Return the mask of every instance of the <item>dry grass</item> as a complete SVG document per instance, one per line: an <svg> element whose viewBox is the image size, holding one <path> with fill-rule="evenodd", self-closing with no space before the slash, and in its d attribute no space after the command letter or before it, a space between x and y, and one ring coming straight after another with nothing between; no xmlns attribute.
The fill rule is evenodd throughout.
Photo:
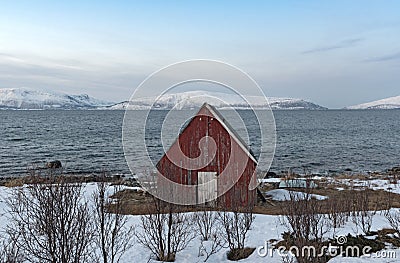
<svg viewBox="0 0 400 263"><path fill-rule="evenodd" d="M125 189L118 193L112 198L122 198L124 201L124 213L129 214L138 215L152 213L153 210L152 205L152 198L150 194L139 191L129 189ZM400 208L400 195L382 190L377 190L367 189L369 197L370 205L371 209L378 210L384 210L388 208L388 199L391 203L391 206ZM325 210L327 214L329 207L328 203L330 199L341 200L348 200L352 201L355 195L358 190L350 189L339 191L333 186L330 187L314 189L312 193L329 197L328 199L319 201L325 204ZM273 204L259 202L254 208L253 213L258 214L278 215L282 213L282 209L288 201L274 201ZM186 212L203 211L205 207L187 206L181 206L179 211ZM272 190L271 186L267 186L261 191ZM302 191L302 189L292 189L296 191Z"/></svg>
<svg viewBox="0 0 400 263"><path fill-rule="evenodd" d="M55 174L45 175L47 174L42 175L38 174L39 175L32 175L16 177L12 177L0 178L0 186L4 186L13 187L20 186L24 184L38 184L53 183L57 181L61 177L68 183L81 183L102 182L109 182L112 184L122 184L122 180L112 177L106 177L99 175L90 175L86 176L76 175L71 175Z"/></svg>
<svg viewBox="0 0 400 263"><path fill-rule="evenodd" d="M22 178L18 178L16 179L12 179L6 182L5 182L4 186L9 187L20 187L24 185L24 180Z"/></svg>
<svg viewBox="0 0 400 263"><path fill-rule="evenodd" d="M139 215L155 213L156 209L154 205L153 197L149 193L141 191L130 189L123 189L110 197L116 199L121 199L123 202L123 208L124 206L123 212L124 214ZM193 206L180 206L175 209L181 212L187 212L204 211L204 206L200 209ZM109 209L112 210L112 207Z"/></svg>
<svg viewBox="0 0 400 263"><path fill-rule="evenodd" d="M317 181L319 188L313 189L313 193L329 197L328 200L319 201L328 204L329 199L342 200L353 200L355 193L363 187L355 187L351 185L351 181L368 181L374 179L390 180L393 176L387 175L340 175L335 177L323 178ZM136 215L147 214L152 212L152 199L151 195L145 192L131 189L124 189L113 196L111 198L122 199L124 203L124 213ZM388 200L390 200L390 206L400 208L400 195L382 190L377 190L367 189L369 195L370 207L377 210L383 210L388 208ZM279 215L285 205L285 201L274 201L265 203L259 202L252 211L257 214ZM8 187L17 187L26 184L47 183L55 178L31 176L26 177L12 178L4 181L4 185ZM99 177L89 177L69 176L68 179L71 182L91 182L98 181ZM185 212L204 211L205 207L188 206L181 206L180 209ZM266 183L260 186L260 190L264 192L275 189L278 185ZM302 189L292 189L296 191L302 191ZM216 210L215 208L205 208L210 210ZM336 188L343 188L344 190L340 191ZM106 178L111 182L113 178Z"/></svg>

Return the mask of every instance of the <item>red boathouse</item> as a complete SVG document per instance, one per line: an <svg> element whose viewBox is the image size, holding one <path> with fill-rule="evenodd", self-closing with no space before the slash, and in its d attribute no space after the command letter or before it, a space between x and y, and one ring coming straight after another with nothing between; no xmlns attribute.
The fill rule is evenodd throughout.
<svg viewBox="0 0 400 263"><path fill-rule="evenodd" d="M256 200L256 176L255 176L257 161L252 154L249 148L218 111L212 106L205 103L198 112L181 132L178 138L160 160L157 165L157 170L165 178L176 183L180 184L193 186L194 191L182 191L182 193L173 193L182 197L182 199L195 200L196 204L215 205L227 208L244 208L255 204ZM195 195L194 197L186 195ZM161 183L158 187L162 187Z"/></svg>

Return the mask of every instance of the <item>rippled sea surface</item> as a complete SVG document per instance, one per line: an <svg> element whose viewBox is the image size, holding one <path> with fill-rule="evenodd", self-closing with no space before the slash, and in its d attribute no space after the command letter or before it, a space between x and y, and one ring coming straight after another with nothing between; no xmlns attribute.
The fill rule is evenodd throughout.
<svg viewBox="0 0 400 263"><path fill-rule="evenodd" d="M341 110L305 111L274 111L277 130L277 140L275 156L271 167L272 171L279 172L290 168L300 172L306 170L318 173L336 173L350 170L354 172L383 171L394 166L400 166L400 110L383 110L351 111ZM122 144L122 126L124 111L4 111L0 112L1 127L0 132L0 176L12 176L25 175L27 167L32 164L43 166L48 160L61 160L68 173L80 173L84 174L106 170L116 174L130 174L124 155ZM155 157L161 157L163 146L156 148ZM137 111L137 119L144 118L144 112ZM166 114L161 111L154 116L161 119ZM241 115L246 119L248 112L242 110ZM137 154L145 154L144 150L139 148ZM251 115L247 116L248 123L251 127ZM257 146L252 144L252 136L250 127L250 145ZM193 112L180 113L190 116Z"/></svg>

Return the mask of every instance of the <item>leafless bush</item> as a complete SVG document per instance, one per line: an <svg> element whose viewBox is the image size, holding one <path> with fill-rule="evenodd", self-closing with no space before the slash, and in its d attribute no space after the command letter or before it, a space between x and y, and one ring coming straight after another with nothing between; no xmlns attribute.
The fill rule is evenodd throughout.
<svg viewBox="0 0 400 263"><path fill-rule="evenodd" d="M282 215L281 220L291 234L292 244L301 250L303 248L309 246L313 246L317 251L321 251L323 238L330 228L330 224L328 216L323 213L323 203L312 197L313 190L308 183L307 187L303 189L305 192L297 192L289 190L289 198L282 207ZM309 262L325 262L323 258L319 258L312 253L306 254L295 255L298 263Z"/></svg>
<svg viewBox="0 0 400 263"><path fill-rule="evenodd" d="M228 246L231 251L227 254L232 253L238 253L239 258L234 259L239 260L243 252L246 248L245 243L247 236L247 234L250 229L255 217L253 214L253 206L246 207L240 208L239 206L233 207L232 211L224 211L219 213L219 219L221 223L223 230L223 237ZM248 255L244 256L247 257Z"/></svg>
<svg viewBox="0 0 400 263"><path fill-rule="evenodd" d="M312 240L321 241L324 235L329 229L329 218L323 214L323 206L321 202L312 197L311 190L306 189L306 192L298 193L300 192L289 191L289 200L285 202L284 206L282 210L283 218L282 222L287 226L288 230L294 234L296 238L307 240Z"/></svg>
<svg viewBox="0 0 400 263"><path fill-rule="evenodd" d="M213 231L215 228L215 224L217 223L216 219L218 218L217 213L216 213L212 211L203 210L205 211L201 211L194 214L194 221L195 223L201 239L205 241L209 240L212 237Z"/></svg>
<svg viewBox="0 0 400 263"><path fill-rule="evenodd" d="M386 213L385 216L388 221L390 225L396 232L399 238L400 236L400 212L397 208L396 210L391 210Z"/></svg>
<svg viewBox="0 0 400 263"><path fill-rule="evenodd" d="M390 188L390 189L384 191L383 193L382 200L380 200L384 206L384 210L381 211L381 215L382 214L386 217L390 211L390 210L393 206L393 199L394 201L393 194L393 189Z"/></svg>
<svg viewBox="0 0 400 263"><path fill-rule="evenodd" d="M201 244L199 250L199 256L205 256L204 261L205 262L214 254L220 251L226 243L223 237L222 228L218 219L218 213L211 211L204 210L200 212L195 213L194 217L194 221L196 225L198 233L199 233L200 237Z"/></svg>
<svg viewBox="0 0 400 263"><path fill-rule="evenodd" d="M354 208L352 220L358 230L359 227L363 232L365 234L366 234L370 233L372 225L373 217L376 213L377 211L377 207L372 207L370 204L369 192L366 190L370 188L368 186L363 189L358 191L355 191L354 198Z"/></svg>
<svg viewBox="0 0 400 263"><path fill-rule="evenodd" d="M335 234L336 229L341 227L343 226L348 222L350 214L351 208L351 204L346 198L338 197L332 197L327 200L328 216L328 217L330 221Z"/></svg>
<svg viewBox="0 0 400 263"><path fill-rule="evenodd" d="M94 226L97 231L95 241L96 245L101 251L101 258L100 262L107 263L112 263L119 262L120 258L128 249L132 247L133 227L127 226L127 218L122 212L122 200L118 199L113 202L110 197L121 190L120 186L116 185L111 188L103 181L97 184L97 189L93 194L94 206Z"/></svg>
<svg viewBox="0 0 400 263"><path fill-rule="evenodd" d="M0 245L0 262L9 263L21 263L26 261L26 257L24 253L17 245L16 241L19 237L18 233L10 233L6 232L8 233L3 233L3 238Z"/></svg>
<svg viewBox="0 0 400 263"><path fill-rule="evenodd" d="M161 261L174 262L176 254L186 248L190 241L195 238L195 232L192 226L191 221L192 219L190 215L186 213L182 213L176 205L165 202L155 198L153 198L152 205L149 205L149 214L141 216L141 223L139 226L140 231L134 232L139 243L148 249L156 260Z"/></svg>
<svg viewBox="0 0 400 263"><path fill-rule="evenodd" d="M16 247L26 255L29 262L52 262L69 263L86 262L90 261L92 254L93 228L92 228L90 211L87 203L82 197L82 184L72 184L66 183L63 176L59 176L53 178L53 183L48 182L41 184L33 184L26 187L15 188L7 202L8 202L10 217L10 223L7 227L9 233L13 232L18 234L18 238L15 237Z"/></svg>

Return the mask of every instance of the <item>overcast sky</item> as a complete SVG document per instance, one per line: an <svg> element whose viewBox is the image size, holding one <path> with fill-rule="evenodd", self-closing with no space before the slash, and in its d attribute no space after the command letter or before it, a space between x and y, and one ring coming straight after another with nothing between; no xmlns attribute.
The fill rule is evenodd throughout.
<svg viewBox="0 0 400 263"><path fill-rule="evenodd" d="M169 64L184 60L204 58L223 61L235 65L250 74L261 86L268 96L305 98L327 107L337 108L383 98L400 95L400 1L196 1L32 1L2 1L0 9L0 88L27 87L74 93L86 93L101 99L116 101L127 100L137 85L151 73Z"/></svg>

